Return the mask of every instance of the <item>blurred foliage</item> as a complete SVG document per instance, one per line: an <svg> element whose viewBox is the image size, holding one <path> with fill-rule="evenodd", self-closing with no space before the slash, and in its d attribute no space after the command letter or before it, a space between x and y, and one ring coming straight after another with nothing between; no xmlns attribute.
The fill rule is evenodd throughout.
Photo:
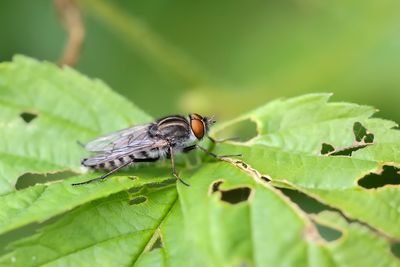
<svg viewBox="0 0 400 267"><path fill-rule="evenodd" d="M219 117L231 117L276 97L296 95L307 92L335 92L334 100L349 101L376 106L382 112L380 116L400 121L397 103L400 98L400 37L399 33L400 25L400 2L396 0L372 1L335 1L309 0L263 1L259 0L211 1L130 1L80 0L86 24L86 40L76 69L92 77L99 77L135 103L155 116L171 113L192 111L215 114ZM37 1L1 1L0 6L0 28L2 35L0 45L0 61L10 60L14 54L24 54L37 58L56 62L61 55L67 36L57 17L52 1Z"/></svg>

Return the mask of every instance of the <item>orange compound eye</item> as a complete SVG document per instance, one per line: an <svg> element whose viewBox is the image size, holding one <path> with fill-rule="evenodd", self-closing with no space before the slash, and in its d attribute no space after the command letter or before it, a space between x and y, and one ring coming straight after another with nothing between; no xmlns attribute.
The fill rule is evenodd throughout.
<svg viewBox="0 0 400 267"><path fill-rule="evenodd" d="M191 128L193 132L197 139L199 139L203 138L204 134L204 125L203 121L202 121L198 119L191 119Z"/></svg>

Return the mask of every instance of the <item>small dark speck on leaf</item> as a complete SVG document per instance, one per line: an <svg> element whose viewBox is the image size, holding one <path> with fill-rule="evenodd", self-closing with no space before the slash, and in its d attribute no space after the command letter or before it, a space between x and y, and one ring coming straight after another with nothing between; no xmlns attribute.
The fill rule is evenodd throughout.
<svg viewBox="0 0 400 267"><path fill-rule="evenodd" d="M364 188L369 189L377 188L382 187L386 185L399 185L400 183L400 169L392 166L389 166L385 165L382 170L380 174L372 173L368 174L362 178L358 180L358 185Z"/></svg>
<svg viewBox="0 0 400 267"><path fill-rule="evenodd" d="M26 123L30 123L32 121L36 118L37 118L37 115L29 112L24 112L20 114L20 116Z"/></svg>

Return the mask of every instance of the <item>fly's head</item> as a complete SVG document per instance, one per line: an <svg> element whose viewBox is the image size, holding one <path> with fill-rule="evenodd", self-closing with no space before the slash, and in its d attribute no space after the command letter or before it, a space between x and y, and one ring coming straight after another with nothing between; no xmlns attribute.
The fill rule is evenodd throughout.
<svg viewBox="0 0 400 267"><path fill-rule="evenodd" d="M190 127L192 132L196 137L199 141L200 140L206 135L209 130L210 126L215 123L215 120L211 117L202 117L201 115L194 113L193 113L189 115L190 123Z"/></svg>

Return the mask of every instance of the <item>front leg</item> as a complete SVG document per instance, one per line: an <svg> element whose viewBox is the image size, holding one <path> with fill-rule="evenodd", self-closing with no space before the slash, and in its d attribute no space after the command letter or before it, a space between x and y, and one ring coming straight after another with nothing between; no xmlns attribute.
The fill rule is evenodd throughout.
<svg viewBox="0 0 400 267"><path fill-rule="evenodd" d="M187 153L197 148L201 149L202 151L211 156L215 158L220 159L227 157L241 156L241 154L223 155L217 155L214 153L204 148L197 144L189 146L183 148L182 152L185 153Z"/></svg>
<svg viewBox="0 0 400 267"><path fill-rule="evenodd" d="M196 149L196 145L189 145L191 146L184 147L182 151L183 153L187 153L195 149Z"/></svg>
<svg viewBox="0 0 400 267"><path fill-rule="evenodd" d="M217 155L214 153L204 148L199 145L196 144L195 146L200 149L207 154L213 157L221 160L222 159L228 157L242 156L242 154L238 154L224 155Z"/></svg>
<svg viewBox="0 0 400 267"><path fill-rule="evenodd" d="M229 141L238 141L239 139L238 137L234 137L222 139L215 139L209 136L208 137L208 138L211 142L215 144L216 143L223 143Z"/></svg>
<svg viewBox="0 0 400 267"><path fill-rule="evenodd" d="M169 146L169 151L171 163L172 170L173 176L183 184L187 186L191 186L190 185L183 181L178 175L176 171L176 170L174 162L174 154L172 146Z"/></svg>

